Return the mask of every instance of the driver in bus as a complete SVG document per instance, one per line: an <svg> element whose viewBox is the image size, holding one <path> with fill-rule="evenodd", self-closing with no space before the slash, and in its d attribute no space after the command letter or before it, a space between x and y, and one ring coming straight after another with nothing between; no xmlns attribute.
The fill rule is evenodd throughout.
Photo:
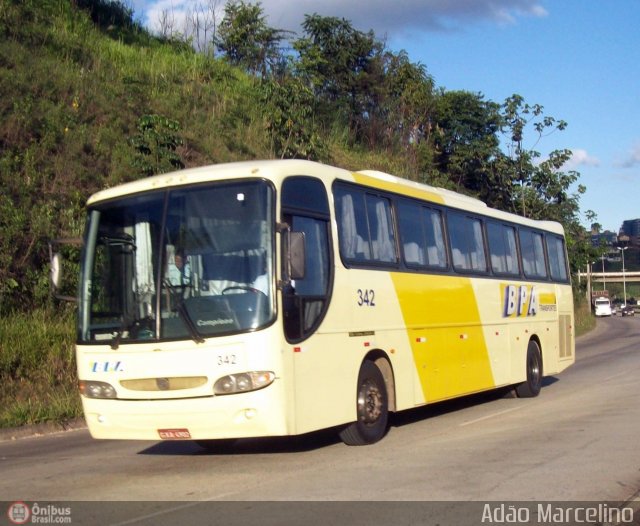
<svg viewBox="0 0 640 526"><path fill-rule="evenodd" d="M170 284L174 286L189 286L191 281L191 270L189 262L183 252L177 252L174 256L173 261L170 260L168 265L167 278Z"/></svg>

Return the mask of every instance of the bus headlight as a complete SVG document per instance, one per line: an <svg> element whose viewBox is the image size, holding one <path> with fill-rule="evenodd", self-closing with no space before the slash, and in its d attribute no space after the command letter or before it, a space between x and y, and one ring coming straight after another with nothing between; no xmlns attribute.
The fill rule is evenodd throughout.
<svg viewBox="0 0 640 526"><path fill-rule="evenodd" d="M213 389L215 395L225 395L253 391L264 388L272 383L275 378L275 373L268 371L252 371L242 373L227 375L218 379L215 383Z"/></svg>
<svg viewBox="0 0 640 526"><path fill-rule="evenodd" d="M88 398L111 399L117 398L117 394L115 388L111 385L105 382L80 380L79 385L80 394Z"/></svg>

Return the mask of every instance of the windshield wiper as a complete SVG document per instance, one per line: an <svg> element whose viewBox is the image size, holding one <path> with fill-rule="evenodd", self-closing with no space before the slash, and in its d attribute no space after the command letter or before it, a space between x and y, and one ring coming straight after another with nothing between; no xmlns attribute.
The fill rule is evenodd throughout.
<svg viewBox="0 0 640 526"><path fill-rule="evenodd" d="M125 233L120 234L122 235L116 236L104 235L99 237L99 242L107 246L125 246L130 247L135 250L136 247L133 236Z"/></svg>
<svg viewBox="0 0 640 526"><path fill-rule="evenodd" d="M178 302L177 306L177 310L183 320L189 331L191 337L195 343L204 343L204 339L197 329L197 328L185 305L184 300Z"/></svg>
<svg viewBox="0 0 640 526"><path fill-rule="evenodd" d="M122 321L110 345L112 350L117 350L120 344L123 335L125 331L132 328L136 320L131 321L127 317L123 315Z"/></svg>
<svg viewBox="0 0 640 526"><path fill-rule="evenodd" d="M204 343L205 340L199 332L193 320L186 307L183 294L184 290L181 286L179 291L175 291L176 287L172 285L167 279L163 280L164 285L169 291L172 298L176 298L175 305L175 309L182 319L187 328L192 339L196 343Z"/></svg>

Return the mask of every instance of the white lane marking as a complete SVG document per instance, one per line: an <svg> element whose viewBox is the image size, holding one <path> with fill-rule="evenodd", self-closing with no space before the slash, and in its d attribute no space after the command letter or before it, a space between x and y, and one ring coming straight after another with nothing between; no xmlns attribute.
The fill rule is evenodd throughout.
<svg viewBox="0 0 640 526"><path fill-rule="evenodd" d="M519 406L515 407L487 415L458 425L462 427L476 423L496 417L504 414L523 409L526 406Z"/></svg>

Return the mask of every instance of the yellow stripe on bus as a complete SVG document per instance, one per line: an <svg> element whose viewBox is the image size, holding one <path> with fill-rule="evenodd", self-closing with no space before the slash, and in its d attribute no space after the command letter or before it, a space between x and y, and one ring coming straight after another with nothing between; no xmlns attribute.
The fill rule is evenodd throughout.
<svg viewBox="0 0 640 526"><path fill-rule="evenodd" d="M557 301L556 294L554 293L540 293L539 296L539 303L542 305L557 305Z"/></svg>
<svg viewBox="0 0 640 526"><path fill-rule="evenodd" d="M407 196L425 200L435 203L444 204L444 198L436 193L409 186L401 185L392 181L386 181L360 173L353 173L354 178L357 183L382 190L390 191L396 193L400 193Z"/></svg>
<svg viewBox="0 0 640 526"><path fill-rule="evenodd" d="M464 392L473 392L495 386L489 357L475 295L469 278L392 273L392 277L407 330L424 400L428 402L452 397Z"/></svg>

